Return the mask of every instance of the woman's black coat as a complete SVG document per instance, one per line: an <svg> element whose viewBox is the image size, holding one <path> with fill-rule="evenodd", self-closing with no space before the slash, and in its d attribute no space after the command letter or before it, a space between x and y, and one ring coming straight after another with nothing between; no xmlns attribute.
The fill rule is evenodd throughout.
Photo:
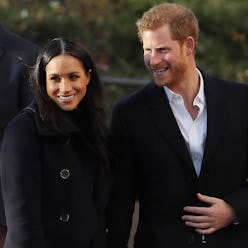
<svg viewBox="0 0 248 248"><path fill-rule="evenodd" d="M8 231L5 248L78 248L93 247L96 236L104 236L103 219L103 210L107 199L108 183L106 178L102 176L95 153L83 141L79 147L80 130L70 122L63 120L61 126L62 136L43 127L39 116L37 107L24 111L12 120L8 126L3 141L0 159L2 188L5 207ZM100 243L100 247L104 247L103 242L96 242Z"/></svg>

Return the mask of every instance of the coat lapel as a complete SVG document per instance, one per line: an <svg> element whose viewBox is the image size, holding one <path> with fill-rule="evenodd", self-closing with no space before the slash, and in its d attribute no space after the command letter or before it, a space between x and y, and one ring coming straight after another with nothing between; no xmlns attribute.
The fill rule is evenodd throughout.
<svg viewBox="0 0 248 248"><path fill-rule="evenodd" d="M167 98L163 88L157 87L153 82L147 92L149 93L146 99L146 103L148 104L151 111L151 116L152 120L162 136L165 138L168 143L170 143L173 150L192 170L195 174L195 172L191 158L182 135L175 119Z"/></svg>
<svg viewBox="0 0 248 248"><path fill-rule="evenodd" d="M167 98L163 88L158 87L153 83L148 86L146 102L151 110L151 116L152 120L159 131L166 141L170 143L172 148L183 161L195 172L194 167L183 137L178 126L171 109ZM200 176L204 175L205 170L207 167L207 165L217 148L219 139L223 129L223 122L225 119L225 113L222 107L224 103L223 102L223 98L218 91L215 81L202 73L204 80L204 88L206 97L207 111L207 137L206 137L204 153L202 164L201 172Z"/></svg>
<svg viewBox="0 0 248 248"><path fill-rule="evenodd" d="M215 83L216 83L214 80L203 74L204 78L204 85L206 98L207 110L207 135L205 143L204 155L202 165L201 171L201 175L204 175L205 170L207 167L207 165L214 153L217 149L219 138L222 132L223 128L223 121L225 121L225 113L223 108L222 107L224 103L223 99L219 93L218 95L218 90Z"/></svg>

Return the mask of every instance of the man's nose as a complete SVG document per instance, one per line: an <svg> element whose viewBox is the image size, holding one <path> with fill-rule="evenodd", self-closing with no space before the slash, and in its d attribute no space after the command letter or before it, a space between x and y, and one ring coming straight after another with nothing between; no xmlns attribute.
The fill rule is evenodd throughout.
<svg viewBox="0 0 248 248"><path fill-rule="evenodd" d="M160 54L156 51L152 51L150 55L150 65L156 65L160 63L161 62L161 58Z"/></svg>

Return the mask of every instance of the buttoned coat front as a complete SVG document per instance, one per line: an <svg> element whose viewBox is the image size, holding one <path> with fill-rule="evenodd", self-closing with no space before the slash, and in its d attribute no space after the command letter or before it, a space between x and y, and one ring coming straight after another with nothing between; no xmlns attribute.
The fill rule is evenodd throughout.
<svg viewBox="0 0 248 248"><path fill-rule="evenodd" d="M207 110L207 134L201 172L198 179L189 153L167 99L164 89L158 87L152 82L140 90L118 102L115 106L113 111L111 132L117 160L116 167L116 178L112 190L108 213L109 237L109 248L126 248L130 230L134 204L137 198L140 204L139 213L139 221L133 247L140 248L176 248L199 247L216 248L222 247L229 248L244 248L248 242L248 182L247 178L248 158L248 90L247 85L229 82L209 77L203 73ZM206 235L206 243L203 245L201 235L197 234L193 228L187 227L181 219L183 213L183 207L190 205L203 206L196 198L197 191L209 196L221 198L228 202L234 209L239 223L238 225L232 224L225 228L210 235Z"/></svg>
<svg viewBox="0 0 248 248"><path fill-rule="evenodd" d="M101 175L95 154L91 152L87 144L77 147L73 145L76 138L80 136L79 131L72 123L64 121L61 126L62 136L50 131L43 127L36 107L26 110L13 119L8 126L3 141L0 159L2 185L8 230L5 248L66 248L71 247L75 248L104 247L104 243L99 246L92 246L100 232L100 225L103 221L103 211L107 196L107 179Z"/></svg>

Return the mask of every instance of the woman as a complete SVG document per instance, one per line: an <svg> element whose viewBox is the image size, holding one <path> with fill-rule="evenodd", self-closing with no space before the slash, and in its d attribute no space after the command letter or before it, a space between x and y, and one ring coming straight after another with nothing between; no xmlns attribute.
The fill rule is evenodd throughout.
<svg viewBox="0 0 248 248"><path fill-rule="evenodd" d="M26 108L10 122L6 130L2 146L0 158L2 187L8 231L6 240L5 248L57 248L70 247L74 248L103 247L103 243L98 241L99 237L104 237L103 219L104 209L107 200L108 186L107 172L108 168L108 154L106 138L106 129L104 125L104 112L102 106L100 81L94 64L90 55L82 45L67 38L56 38L49 42L40 53L32 73L32 83L35 99L30 106Z"/></svg>

